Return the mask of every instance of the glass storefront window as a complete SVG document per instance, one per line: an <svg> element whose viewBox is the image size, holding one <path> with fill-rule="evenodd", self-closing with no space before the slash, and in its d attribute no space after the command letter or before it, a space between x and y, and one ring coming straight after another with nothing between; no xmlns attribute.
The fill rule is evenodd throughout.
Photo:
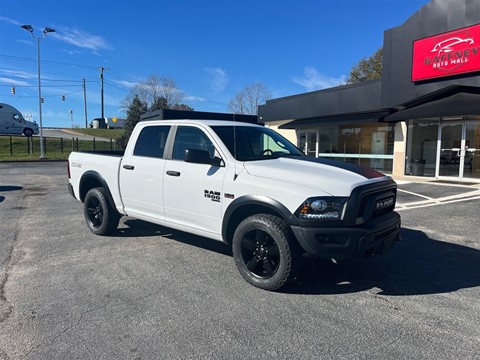
<svg viewBox="0 0 480 360"><path fill-rule="evenodd" d="M309 155L338 160L357 164L369 167L385 172L392 172L393 165L394 124L372 123L363 123L365 124L320 126L316 129L302 130L297 130L298 138L298 146Z"/></svg>
<svg viewBox="0 0 480 360"><path fill-rule="evenodd" d="M473 179L480 179L480 124L467 116L409 120L408 125L405 175L457 179L461 181L466 178Z"/></svg>
<svg viewBox="0 0 480 360"><path fill-rule="evenodd" d="M439 119L420 119L418 120L410 120L408 124L407 150L406 154L405 171L406 175L435 177L436 159Z"/></svg>

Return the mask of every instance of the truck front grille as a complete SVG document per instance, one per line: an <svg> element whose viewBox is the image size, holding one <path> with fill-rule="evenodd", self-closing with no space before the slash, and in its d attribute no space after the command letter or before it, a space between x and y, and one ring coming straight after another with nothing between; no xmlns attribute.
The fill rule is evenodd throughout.
<svg viewBox="0 0 480 360"><path fill-rule="evenodd" d="M365 223L370 219L386 214L394 210L396 201L397 188L395 182L390 180L388 181L359 187L354 190L348 204L345 220L350 225L360 225Z"/></svg>

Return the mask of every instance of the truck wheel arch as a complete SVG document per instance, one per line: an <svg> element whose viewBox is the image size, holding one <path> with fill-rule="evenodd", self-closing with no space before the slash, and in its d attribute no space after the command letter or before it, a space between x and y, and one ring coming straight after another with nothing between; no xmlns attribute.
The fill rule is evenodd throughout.
<svg viewBox="0 0 480 360"><path fill-rule="evenodd" d="M116 208L114 201L109 188L105 180L98 172L94 171L86 171L82 176L80 180L79 187L79 198L83 203L86 195L90 189L98 187L102 187L104 190L107 199L111 207L114 209Z"/></svg>
<svg viewBox="0 0 480 360"><path fill-rule="evenodd" d="M246 218L255 214L267 214L274 215L285 220L292 225L297 223L296 219L293 215L283 204L276 200L268 197L257 195L247 195L236 199L228 206L223 217L222 228L222 237L224 242L228 244L232 244L233 235L238 225Z"/></svg>

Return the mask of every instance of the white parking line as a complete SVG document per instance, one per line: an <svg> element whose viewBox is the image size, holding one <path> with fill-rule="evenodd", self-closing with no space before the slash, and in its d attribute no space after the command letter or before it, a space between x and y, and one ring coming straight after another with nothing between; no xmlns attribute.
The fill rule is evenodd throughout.
<svg viewBox="0 0 480 360"><path fill-rule="evenodd" d="M396 209L398 211L418 208L425 207L434 206L452 203L472 200L476 200L480 199L480 190L476 190L469 192L461 194L447 196L439 198L433 198L410 192L403 190L397 189L400 191L425 198L427 200L418 201L407 203L396 203Z"/></svg>
<svg viewBox="0 0 480 360"><path fill-rule="evenodd" d="M435 199L427 196L412 192L406 190L398 189L396 190L398 191L409 194L420 197L430 200L434 200Z"/></svg>

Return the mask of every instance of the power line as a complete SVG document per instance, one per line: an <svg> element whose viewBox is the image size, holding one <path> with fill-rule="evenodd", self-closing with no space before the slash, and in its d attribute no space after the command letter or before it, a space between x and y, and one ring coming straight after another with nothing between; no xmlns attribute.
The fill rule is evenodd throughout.
<svg viewBox="0 0 480 360"><path fill-rule="evenodd" d="M42 93L42 98L49 98L58 97L64 95L68 95L83 92L83 88L80 90L68 92L62 92L57 94L49 95L43 95ZM39 96L37 95L21 95L17 94L15 95L11 95L11 98L15 97L16 98L35 98ZM0 98L2 96L7 96L5 95L0 94Z"/></svg>
<svg viewBox="0 0 480 360"><path fill-rule="evenodd" d="M16 88L31 88L31 87L35 88L37 86L35 85L13 85ZM62 85L62 87L80 87L83 85L79 84L77 85ZM59 86L53 85L42 85L42 88L45 87L55 88ZM11 87L12 85L4 85L2 84L1 86Z"/></svg>
<svg viewBox="0 0 480 360"><path fill-rule="evenodd" d="M129 91L130 90L126 90L116 86L107 82L105 82L105 84L110 86L114 88L128 93Z"/></svg>
<svg viewBox="0 0 480 360"><path fill-rule="evenodd" d="M60 65L71 66L89 68L94 69L98 69L98 66L85 65L81 64L68 63L55 61L41 60L41 63L48 63ZM10 55L4 55L0 54L0 58L3 58L15 60L30 61L35 62L38 60L37 59L22 57Z"/></svg>

